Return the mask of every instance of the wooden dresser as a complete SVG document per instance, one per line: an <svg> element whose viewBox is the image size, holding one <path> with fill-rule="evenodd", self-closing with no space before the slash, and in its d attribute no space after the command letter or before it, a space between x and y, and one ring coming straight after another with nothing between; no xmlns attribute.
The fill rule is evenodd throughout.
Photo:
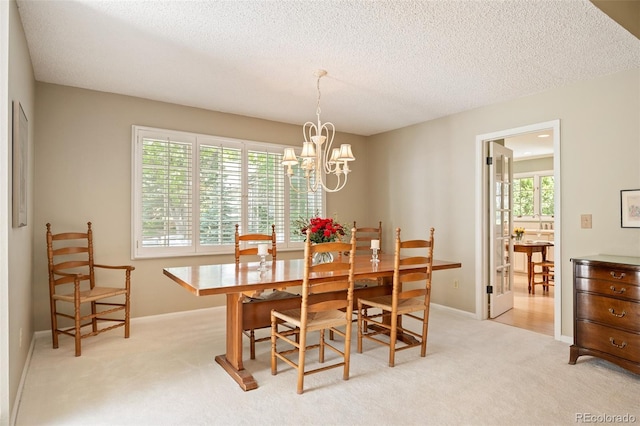
<svg viewBox="0 0 640 426"><path fill-rule="evenodd" d="M578 357L582 355L590 355L604 359L636 373L640 374L640 257L631 257L607 255L600 255L573 259L574 293L574 343L570 348L570 357L569 364L575 364Z"/></svg>

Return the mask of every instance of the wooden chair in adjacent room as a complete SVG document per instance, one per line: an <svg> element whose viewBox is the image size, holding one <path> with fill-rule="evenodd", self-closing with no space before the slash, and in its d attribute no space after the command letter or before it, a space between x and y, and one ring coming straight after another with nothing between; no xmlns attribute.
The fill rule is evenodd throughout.
<svg viewBox="0 0 640 426"><path fill-rule="evenodd" d="M115 266L94 263L93 235L90 221L86 232L71 232L52 234L50 222L46 224L46 233L53 349L59 347L58 337L61 333L75 338L75 356L81 356L81 339L124 326L124 338L130 338L130 289L131 273L135 268L129 265ZM118 270L123 271L119 286L98 286L97 282L103 283L108 278L115 281L115 273L100 272L100 277L96 277L96 270ZM73 326L62 328L59 323L59 317L73 320ZM69 310L59 310L58 303L65 303ZM83 334L83 328L91 326L91 331ZM109 323L109 325L99 329L99 324ZM123 316L111 315L121 311Z"/></svg>
<svg viewBox="0 0 640 426"><path fill-rule="evenodd" d="M272 261L275 261L277 257L276 238L275 225L271 225L272 230L271 234L250 234L240 235L239 230L239 224L235 224L235 259L236 265L239 265L242 256L251 256L255 258L258 254L258 244L263 243L269 244L268 253L271 257ZM297 297L297 295L287 292L279 290L274 290L265 294L264 292L256 293L257 292L246 293L242 303L256 303L264 301L293 297ZM250 340L250 359L255 359L255 344L261 342L270 341L270 335L256 339L255 332L255 328L249 328L242 331ZM270 323L266 322L262 328L266 328L270 327Z"/></svg>
<svg viewBox="0 0 640 426"><path fill-rule="evenodd" d="M305 243L302 294L300 306L295 309L279 311L275 309L271 311L272 332L271 369L273 375L277 375L277 363L280 359L297 370L297 394L303 393L305 375L341 367L343 368L343 380L349 379L351 332L351 321L353 306L355 249L356 245L356 230L352 229L351 243L335 242L312 244L308 235ZM313 265L312 259L314 254L320 252L337 252L338 256L332 262ZM344 338L344 345L341 351L335 343L325 340L325 330L330 330ZM309 368L307 357L310 350L318 347L318 364L313 368ZM325 362L325 349L329 349L341 357ZM308 340L310 332L319 332L318 343L310 344ZM287 326L291 326L295 329L280 330L280 322ZM323 274L323 279L311 279L314 274ZM278 346L279 342L286 345L286 350ZM294 334L298 337L292 340Z"/></svg>
<svg viewBox="0 0 640 426"><path fill-rule="evenodd" d="M358 324L357 349L358 353L362 353L362 342L364 338L389 347L389 366L393 367L395 363L395 352L419 346L421 350L420 354L423 358L426 353L433 259L434 229L430 228L430 236L428 240L411 240L401 241L400 236L400 228L396 229L393 284L392 294L368 299L359 298L357 304ZM421 322L421 332L417 333L406 327L401 320L409 318ZM420 272L404 273L400 269L406 265L421 265L426 265Z"/></svg>
<svg viewBox="0 0 640 426"><path fill-rule="evenodd" d="M531 275L530 290L531 294L535 294L535 285L541 285L543 289L543 293L549 291L549 286L554 286L554 261L544 260L539 262L532 262L531 267Z"/></svg>

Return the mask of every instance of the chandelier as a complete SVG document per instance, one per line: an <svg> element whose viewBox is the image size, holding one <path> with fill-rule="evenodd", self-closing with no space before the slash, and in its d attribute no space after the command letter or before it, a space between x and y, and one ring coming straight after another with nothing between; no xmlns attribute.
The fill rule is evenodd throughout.
<svg viewBox="0 0 640 426"><path fill-rule="evenodd" d="M320 119L320 79L328 73L324 70L318 70L315 74L317 78L317 107L316 111L317 123L309 121L304 124L303 129L304 140L301 155L300 153L301 165L296 155L293 148L285 148L282 164L288 167L286 173L289 178L291 187L298 192L315 192L322 188L327 192L336 192L345 187L350 170L348 163L355 160L349 144L343 144L338 148L332 148L335 132L335 126L330 122L322 123ZM294 172L291 166L300 166L304 172L306 188L296 188L293 183ZM330 186L325 182L326 176L334 175L336 181L335 186Z"/></svg>

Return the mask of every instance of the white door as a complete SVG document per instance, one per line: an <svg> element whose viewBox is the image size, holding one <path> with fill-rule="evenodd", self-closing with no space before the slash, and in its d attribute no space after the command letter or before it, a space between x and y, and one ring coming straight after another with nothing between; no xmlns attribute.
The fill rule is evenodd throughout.
<svg viewBox="0 0 640 426"><path fill-rule="evenodd" d="M494 142L489 142L489 155L487 163L489 168L489 203L490 208L489 221L489 285L488 289L490 293L489 306L489 318L494 318L513 308L514 301L513 290L513 272L512 261L513 257L512 224L512 178L513 174L512 165L512 151L505 147Z"/></svg>

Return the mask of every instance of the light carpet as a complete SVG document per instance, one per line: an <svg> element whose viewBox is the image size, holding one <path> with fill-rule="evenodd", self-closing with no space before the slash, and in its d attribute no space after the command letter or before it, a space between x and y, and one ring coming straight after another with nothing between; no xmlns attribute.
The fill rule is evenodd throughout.
<svg viewBox="0 0 640 426"><path fill-rule="evenodd" d="M225 425L233 424L294 425L566 425L580 423L587 418L624 421L625 417L640 424L640 376L593 357L580 357L576 365L568 365L569 346L548 336L490 321L480 321L436 306L431 309L427 357L421 359L418 348L397 352L395 368L388 367L388 349L365 340L363 354L357 354L354 333L350 380L342 381L342 369L335 369L305 377L305 394L297 395L295 370L280 362L277 376L270 374L269 343L257 343L257 360L248 360L248 344L245 338L245 366L256 378L260 388L245 393L214 360L214 355L223 353L225 344L225 308L214 308L133 320L131 338L123 339L121 330L84 340L82 357L73 357L73 339L62 336L59 349L52 349L50 335L37 337L25 381L16 422L17 426L38 425Z"/></svg>

